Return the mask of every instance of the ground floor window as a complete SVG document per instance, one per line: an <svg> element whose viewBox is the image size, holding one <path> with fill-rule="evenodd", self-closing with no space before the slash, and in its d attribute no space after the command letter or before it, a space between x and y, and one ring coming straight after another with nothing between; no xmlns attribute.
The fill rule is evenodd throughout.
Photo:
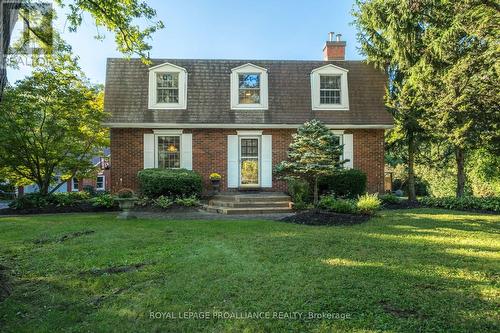
<svg viewBox="0 0 500 333"><path fill-rule="evenodd" d="M75 177L73 177L72 180L72 185L71 190L75 192L79 190L79 179Z"/></svg>
<svg viewBox="0 0 500 333"><path fill-rule="evenodd" d="M105 190L105 176L103 175L98 175L96 179L96 190Z"/></svg>
<svg viewBox="0 0 500 333"><path fill-rule="evenodd" d="M180 147L181 143L180 136L157 136L157 168L180 168L181 163L180 158Z"/></svg>

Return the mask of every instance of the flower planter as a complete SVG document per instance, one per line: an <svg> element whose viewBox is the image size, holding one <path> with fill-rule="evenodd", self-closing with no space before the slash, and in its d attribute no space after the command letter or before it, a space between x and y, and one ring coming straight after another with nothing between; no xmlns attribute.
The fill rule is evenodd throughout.
<svg viewBox="0 0 500 333"><path fill-rule="evenodd" d="M220 188L220 185L221 181L219 180L211 180L211 182L212 188L215 193L218 193Z"/></svg>
<svg viewBox="0 0 500 333"><path fill-rule="evenodd" d="M117 217L117 218L122 219L133 219L137 218L131 211L131 210L134 206L137 200L137 198L116 198L115 200L119 203L119 208L123 210L122 211Z"/></svg>

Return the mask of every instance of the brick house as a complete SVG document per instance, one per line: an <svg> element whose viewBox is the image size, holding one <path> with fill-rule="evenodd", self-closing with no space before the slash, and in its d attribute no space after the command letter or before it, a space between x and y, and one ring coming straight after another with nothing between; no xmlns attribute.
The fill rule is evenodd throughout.
<svg viewBox="0 0 500 333"><path fill-rule="evenodd" d="M361 169L368 175L368 191L373 192L384 192L384 130L393 127L393 119L384 106L384 98L386 78L384 73L363 61L345 61L345 42L338 36L334 41L331 35L323 50L324 61L152 59L152 66L145 65L138 59L108 59L105 92L105 110L111 115L105 125L110 127L112 164L111 173L111 190L116 191L123 187L138 189L137 172L145 168L188 168L200 173L208 186L210 173L215 172L222 174L221 190L227 191L253 187L265 191L286 191L286 185L273 177L272 170L275 165L286 158L292 135L301 124L315 118L325 123L338 137L344 148L343 157L350 160L345 167Z"/></svg>

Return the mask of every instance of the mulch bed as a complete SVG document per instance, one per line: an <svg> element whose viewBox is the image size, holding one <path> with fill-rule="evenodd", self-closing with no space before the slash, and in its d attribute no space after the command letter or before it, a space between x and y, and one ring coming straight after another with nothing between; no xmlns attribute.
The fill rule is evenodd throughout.
<svg viewBox="0 0 500 333"><path fill-rule="evenodd" d="M363 223L369 220L372 217L368 215L352 214L344 214L325 211L319 210L308 210L310 211L301 212L294 215L283 218L281 221L292 223L308 225L353 225Z"/></svg>
<svg viewBox="0 0 500 333"><path fill-rule="evenodd" d="M117 211L120 209L117 207L110 208L100 207L95 207L91 204L83 203L78 205L72 206L66 206L62 207L54 206L49 206L41 208L34 208L18 210L10 208L0 209L0 215L17 215L40 214L65 213L70 213L93 212L102 212Z"/></svg>

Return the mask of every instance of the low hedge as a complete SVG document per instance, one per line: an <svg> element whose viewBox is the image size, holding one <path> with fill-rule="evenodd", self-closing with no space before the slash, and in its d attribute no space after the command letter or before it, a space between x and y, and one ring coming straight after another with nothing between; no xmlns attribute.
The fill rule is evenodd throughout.
<svg viewBox="0 0 500 333"><path fill-rule="evenodd" d="M146 169L138 172L138 178L141 191L144 195L152 198L156 198L161 196L176 197L200 196L202 191L202 177L196 172L185 169Z"/></svg>
<svg viewBox="0 0 500 333"><path fill-rule="evenodd" d="M419 198L419 202L425 206L432 207L449 209L458 210L470 210L489 211L500 212L500 197L478 197L466 196L461 198L451 197L425 197Z"/></svg>
<svg viewBox="0 0 500 333"><path fill-rule="evenodd" d="M346 169L348 170L343 170L331 176L321 177L319 181L319 190L321 194L333 194L337 197L355 198L362 195L366 192L367 177L365 173L356 169Z"/></svg>

